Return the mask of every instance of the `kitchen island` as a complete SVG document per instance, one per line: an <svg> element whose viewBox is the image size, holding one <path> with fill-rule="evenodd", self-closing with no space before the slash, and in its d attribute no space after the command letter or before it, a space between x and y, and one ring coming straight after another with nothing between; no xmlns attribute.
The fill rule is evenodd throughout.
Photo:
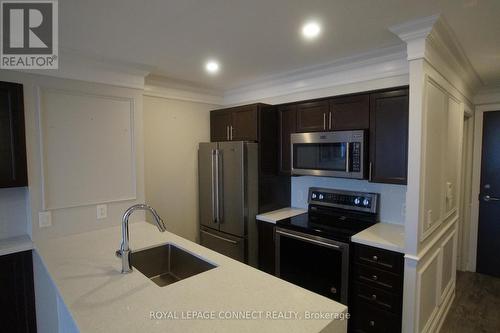
<svg viewBox="0 0 500 333"><path fill-rule="evenodd" d="M68 318L62 321L71 321L67 326L76 331L87 332L347 332L347 307L343 305L267 274L168 232L160 233L155 226L145 223L132 223L130 227L131 251L167 243L171 243L217 266L210 270L163 287L158 286L137 270L127 274L120 274L121 260L115 257L115 252L121 241L121 226L53 239L41 244L35 244L35 248L57 292L59 313L66 313Z"/></svg>

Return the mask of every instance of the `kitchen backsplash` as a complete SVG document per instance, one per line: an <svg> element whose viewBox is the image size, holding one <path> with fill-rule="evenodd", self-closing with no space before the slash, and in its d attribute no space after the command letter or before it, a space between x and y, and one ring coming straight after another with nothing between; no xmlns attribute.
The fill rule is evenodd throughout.
<svg viewBox="0 0 500 333"><path fill-rule="evenodd" d="M369 192L380 193L380 201L379 205L380 217L381 222L400 224L404 224L405 214L406 186L402 185L396 185L372 183L364 180L359 180L325 177L299 176L301 177L292 177L292 197L291 203L293 207L307 208L308 187L315 187L332 188L345 190Z"/></svg>

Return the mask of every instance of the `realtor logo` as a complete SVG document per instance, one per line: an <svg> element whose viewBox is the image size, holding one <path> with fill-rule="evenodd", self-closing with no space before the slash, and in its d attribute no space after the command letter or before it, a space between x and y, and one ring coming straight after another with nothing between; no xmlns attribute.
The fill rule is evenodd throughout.
<svg viewBox="0 0 500 333"><path fill-rule="evenodd" d="M57 0L39 1L31 1L1 1L1 16L2 20L1 29L1 37L0 68L7 69L58 69L58 19L57 14L58 4Z"/></svg>

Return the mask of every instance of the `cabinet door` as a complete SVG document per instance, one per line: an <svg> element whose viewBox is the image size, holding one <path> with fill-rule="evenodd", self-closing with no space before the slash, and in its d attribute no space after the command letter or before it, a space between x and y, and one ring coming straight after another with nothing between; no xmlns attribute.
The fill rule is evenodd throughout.
<svg viewBox="0 0 500 333"><path fill-rule="evenodd" d="M25 135L24 110L23 103L23 86L19 84L4 82L0 82L0 188L5 187L18 187L27 185L27 167L26 158Z"/></svg>
<svg viewBox="0 0 500 333"><path fill-rule="evenodd" d="M308 132L327 131L327 121L329 110L329 105L328 101L318 101L316 102L309 102L297 104L297 132Z"/></svg>
<svg viewBox="0 0 500 333"><path fill-rule="evenodd" d="M330 101L330 114L328 120L328 125L330 130L350 130L369 129L369 94L359 95L335 98Z"/></svg>
<svg viewBox="0 0 500 333"><path fill-rule="evenodd" d="M229 131L231 119L231 114L226 110L218 110L214 111L211 111L210 116L210 126L211 140L212 142L225 141L229 141Z"/></svg>
<svg viewBox="0 0 500 333"><path fill-rule="evenodd" d="M408 89L402 89L400 90L371 94L370 104L370 181L384 183L403 184L407 184L407 159L408 137L408 112L409 108Z"/></svg>
<svg viewBox="0 0 500 333"><path fill-rule="evenodd" d="M0 324L2 332L14 332L18 333L25 332L36 332L36 321L34 295L32 255L30 251L0 256L0 291L2 295L0 298Z"/></svg>
<svg viewBox="0 0 500 333"><path fill-rule="evenodd" d="M275 225L271 223L257 220L258 234L258 265L259 269L269 274L275 275L275 238L274 234L275 230Z"/></svg>
<svg viewBox="0 0 500 333"><path fill-rule="evenodd" d="M280 173L287 174L291 174L291 148L290 135L296 131L296 107L297 106L293 105L286 106L280 107L279 112L280 139L280 152L279 169Z"/></svg>
<svg viewBox="0 0 500 333"><path fill-rule="evenodd" d="M230 134L232 141L258 141L258 107L255 105L249 105L232 109L231 116L231 134Z"/></svg>

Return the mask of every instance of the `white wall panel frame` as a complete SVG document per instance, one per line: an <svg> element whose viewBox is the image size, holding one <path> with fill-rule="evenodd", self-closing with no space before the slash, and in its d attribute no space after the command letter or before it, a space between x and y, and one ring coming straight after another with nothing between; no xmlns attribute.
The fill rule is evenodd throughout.
<svg viewBox="0 0 500 333"><path fill-rule="evenodd" d="M97 204L136 200L137 196L136 162L135 139L134 134L135 123L134 119L135 105L135 99L109 95L102 95L94 93L89 93L76 90L66 90L40 86L36 86L36 107L38 115L38 126L40 150L41 183L42 199L42 210L52 210L85 206ZM46 133L44 133L43 122L45 114L42 101L44 93L59 94L63 96L70 96L98 99L110 101L124 102L128 104L129 132L129 139L130 159L123 163L130 163L130 193L115 197L111 196L105 199L93 199L91 195L89 199L77 202L65 203L51 203L49 199L50 194L47 185L47 152L44 144L46 140ZM127 181L128 177L121 181Z"/></svg>

